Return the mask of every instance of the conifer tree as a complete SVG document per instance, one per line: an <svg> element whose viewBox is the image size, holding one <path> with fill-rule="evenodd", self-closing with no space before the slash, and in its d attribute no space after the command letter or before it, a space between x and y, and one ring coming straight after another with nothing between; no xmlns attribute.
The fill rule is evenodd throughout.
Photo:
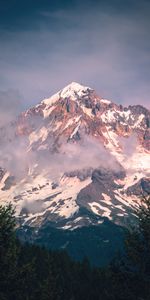
<svg viewBox="0 0 150 300"><path fill-rule="evenodd" d="M12 282L15 277L16 272L17 254L17 246L15 232L15 221L14 210L11 204L8 204L8 205L4 207L0 206L0 271L0 299L5 299L4 294L9 294L9 293L12 288Z"/></svg>

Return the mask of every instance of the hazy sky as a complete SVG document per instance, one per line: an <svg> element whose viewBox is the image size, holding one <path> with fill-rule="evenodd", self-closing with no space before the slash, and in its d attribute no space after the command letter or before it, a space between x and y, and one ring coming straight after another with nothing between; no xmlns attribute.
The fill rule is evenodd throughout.
<svg viewBox="0 0 150 300"><path fill-rule="evenodd" d="M125 105L139 103L149 107L150 83L150 0L106 0L100 1L88 0L84 1L72 0L65 1L41 0L0 0L0 108L4 106L5 100L10 102L10 106L17 102L18 107L21 100L24 107L30 106L49 96L63 87L72 81L76 81L94 88L101 96L111 99L115 102L121 103ZM12 91L14 97L10 97Z"/></svg>

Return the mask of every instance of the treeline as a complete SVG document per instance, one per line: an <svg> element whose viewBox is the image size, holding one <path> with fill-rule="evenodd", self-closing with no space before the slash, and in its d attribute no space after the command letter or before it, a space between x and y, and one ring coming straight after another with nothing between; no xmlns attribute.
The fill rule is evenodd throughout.
<svg viewBox="0 0 150 300"><path fill-rule="evenodd" d="M4 207L0 206L0 300L92 300L150 300L150 199L147 199L141 207L139 213L139 225L138 229L129 232L126 242L126 253L123 257L119 257L109 266L105 268L92 268L86 258L83 262L75 262L64 252L52 252L46 249L34 245L22 244L17 240L15 232L15 221L14 212L11 205Z"/></svg>

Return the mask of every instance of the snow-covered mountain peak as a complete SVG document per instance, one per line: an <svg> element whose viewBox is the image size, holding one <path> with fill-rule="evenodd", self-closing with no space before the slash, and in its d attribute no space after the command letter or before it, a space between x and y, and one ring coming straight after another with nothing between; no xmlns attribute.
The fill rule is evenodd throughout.
<svg viewBox="0 0 150 300"><path fill-rule="evenodd" d="M106 217L117 223L121 223L131 215L132 207L138 203L141 194L141 190L146 191L150 189L149 169L150 161L150 112L142 106L134 106L124 107L97 95L93 89L75 82L72 82L52 96L33 107L22 113L11 127L1 131L0 174L0 197L5 205L9 200L14 204L21 222L40 226L46 222L53 221L56 227L71 228L78 226L76 218L82 220L82 226L88 223L82 212L83 207L98 218ZM93 224L93 219L89 218L88 224Z"/></svg>
<svg viewBox="0 0 150 300"><path fill-rule="evenodd" d="M61 90L60 94L62 98L65 98L70 97L74 99L75 98L85 96L89 91L93 91L92 89L86 86L84 86L76 82L71 82L70 84L65 87L65 88Z"/></svg>
<svg viewBox="0 0 150 300"><path fill-rule="evenodd" d="M53 95L49 98L43 100L42 103L46 104L47 105L52 105L60 99L71 98L71 100L76 100L83 97L87 96L90 92L95 91L91 88L86 86L84 86L76 82L71 82L71 83L62 89L57 93Z"/></svg>

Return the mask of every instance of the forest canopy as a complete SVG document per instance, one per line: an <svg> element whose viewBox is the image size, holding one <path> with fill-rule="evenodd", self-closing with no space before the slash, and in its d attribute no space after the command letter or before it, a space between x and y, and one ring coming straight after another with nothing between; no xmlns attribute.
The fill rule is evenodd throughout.
<svg viewBox="0 0 150 300"><path fill-rule="evenodd" d="M71 259L65 251L53 251L34 245L21 243L16 236L16 222L13 208L11 204L4 206L0 206L0 300L64 300L100 300L98 299L107 300L150 300L150 196L143 199L141 206L137 212L138 218L138 227L128 230L126 240L126 247L124 255L116 258L111 264L104 268L92 267L86 258L81 262L76 262Z"/></svg>

